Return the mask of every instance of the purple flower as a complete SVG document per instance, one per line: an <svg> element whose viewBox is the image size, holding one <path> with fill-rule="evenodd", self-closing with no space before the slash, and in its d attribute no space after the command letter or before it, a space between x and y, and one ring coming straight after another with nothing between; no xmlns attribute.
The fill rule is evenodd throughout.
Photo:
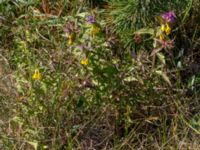
<svg viewBox="0 0 200 150"><path fill-rule="evenodd" d="M168 11L170 12L167 12L162 15L162 19L166 21L167 22L174 22L176 20L176 16L174 12L172 11Z"/></svg>
<svg viewBox="0 0 200 150"><path fill-rule="evenodd" d="M87 16L86 18L86 22L90 24L92 24L96 23L95 17L93 16Z"/></svg>
<svg viewBox="0 0 200 150"><path fill-rule="evenodd" d="M80 30L75 26L75 22L70 21L70 22L67 23L63 30L63 31L69 35L73 34L74 33L78 33Z"/></svg>

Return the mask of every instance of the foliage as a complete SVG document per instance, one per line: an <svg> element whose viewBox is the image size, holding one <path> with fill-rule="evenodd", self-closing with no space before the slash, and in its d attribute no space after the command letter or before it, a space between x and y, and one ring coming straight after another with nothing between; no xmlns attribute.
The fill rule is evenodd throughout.
<svg viewBox="0 0 200 150"><path fill-rule="evenodd" d="M178 14L183 11L189 2L186 0L182 0L168 1L150 0L146 0L142 1L138 0L130 0L126 1L120 0L112 0L109 2L110 6L107 10L108 12L107 21L110 26L113 26L113 32L117 33L120 36L127 47L134 47L134 44L132 38L134 32L139 29L145 27L151 27L155 24L158 23L155 18L159 16L161 14L165 12L170 10L174 10Z"/></svg>
<svg viewBox="0 0 200 150"><path fill-rule="evenodd" d="M198 0L181 0L169 1L147 0L143 1L135 0L109 0L105 1L97 0L61 0L55 1L51 0L33 1L18 0L14 1L0 1L0 34L1 38L0 59L0 108L0 149L87 149L91 148L100 149L146 149L147 145L151 149L182 149L199 148L199 101L200 87L199 40L200 31L198 9L200 4ZM172 23L163 19L162 14L169 11L174 11L176 15L176 21Z"/></svg>

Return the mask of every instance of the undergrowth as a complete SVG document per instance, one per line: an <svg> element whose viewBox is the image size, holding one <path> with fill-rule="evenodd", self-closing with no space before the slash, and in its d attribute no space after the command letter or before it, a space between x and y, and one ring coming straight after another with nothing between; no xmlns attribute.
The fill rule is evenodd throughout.
<svg viewBox="0 0 200 150"><path fill-rule="evenodd" d="M200 4L199 0L180 0L170 1L146 0L142 1L138 0L60 0L56 1L50 0L1 0L0 5L0 98L0 149L77 149L84 150L95 149L117 149L121 150L128 149L200 149L200 143L199 139L200 129L199 99L200 95L200 65L199 61L200 55L200 16L199 12Z"/></svg>

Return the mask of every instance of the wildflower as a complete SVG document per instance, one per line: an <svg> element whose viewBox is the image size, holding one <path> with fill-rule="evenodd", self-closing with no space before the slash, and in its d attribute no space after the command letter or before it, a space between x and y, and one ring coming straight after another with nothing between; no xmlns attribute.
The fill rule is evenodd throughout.
<svg viewBox="0 0 200 150"><path fill-rule="evenodd" d="M171 28L167 22L166 24L162 24L161 26L161 30L167 34L165 35L169 35L171 32Z"/></svg>
<svg viewBox="0 0 200 150"><path fill-rule="evenodd" d="M93 16L87 16L86 18L86 22L89 24L95 24L96 22L95 17Z"/></svg>
<svg viewBox="0 0 200 150"><path fill-rule="evenodd" d="M171 33L171 26L170 28L169 24L166 24L165 32L167 36L168 35Z"/></svg>
<svg viewBox="0 0 200 150"><path fill-rule="evenodd" d="M70 34L68 37L68 43L69 45L73 45L73 44L75 40L75 34Z"/></svg>
<svg viewBox="0 0 200 150"><path fill-rule="evenodd" d="M63 29L66 34L66 36L68 39L68 44L71 45L73 44L75 40L76 34L78 31L79 30L75 27L75 23L73 22L68 22L66 26L63 28L65 29Z"/></svg>
<svg viewBox="0 0 200 150"><path fill-rule="evenodd" d="M174 12L172 11L171 11L164 13L162 16L162 18L165 22L170 23L174 22L176 20L176 16Z"/></svg>
<svg viewBox="0 0 200 150"><path fill-rule="evenodd" d="M81 59L81 64L86 66L87 64L88 66L88 61L89 61L87 57L86 59L82 60Z"/></svg>
<svg viewBox="0 0 200 150"><path fill-rule="evenodd" d="M96 23L95 17L93 16L88 16L86 17L86 21L91 27L90 31L91 29L91 35L95 35L99 33L100 32L100 28Z"/></svg>
<svg viewBox="0 0 200 150"><path fill-rule="evenodd" d="M68 22L64 28L65 29L63 29L65 33L69 34L69 35L75 32L76 28L75 30L75 23L73 22Z"/></svg>
<svg viewBox="0 0 200 150"><path fill-rule="evenodd" d="M164 35L162 34L160 34L159 38L161 41L164 40Z"/></svg>
<svg viewBox="0 0 200 150"><path fill-rule="evenodd" d="M99 33L100 31L100 27L96 26L98 25L92 24L91 31L91 35L95 35Z"/></svg>
<svg viewBox="0 0 200 150"><path fill-rule="evenodd" d="M163 23L161 26L161 29L164 33L165 31L165 25Z"/></svg>
<svg viewBox="0 0 200 150"><path fill-rule="evenodd" d="M37 68L34 72L33 76L32 74L32 79L36 80L40 80L41 79L41 75L38 69Z"/></svg>
<svg viewBox="0 0 200 150"><path fill-rule="evenodd" d="M73 43L72 39L68 39L68 43L69 45L73 45Z"/></svg>

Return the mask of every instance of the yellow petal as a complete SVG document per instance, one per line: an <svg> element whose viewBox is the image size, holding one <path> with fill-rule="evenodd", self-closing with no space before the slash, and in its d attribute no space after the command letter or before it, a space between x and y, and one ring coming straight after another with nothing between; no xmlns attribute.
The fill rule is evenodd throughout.
<svg viewBox="0 0 200 150"><path fill-rule="evenodd" d="M165 29L165 25L163 23L161 26L161 29L164 33Z"/></svg>
<svg viewBox="0 0 200 150"><path fill-rule="evenodd" d="M84 59L86 60L81 60L81 64L84 65L88 65L88 58Z"/></svg>
<svg viewBox="0 0 200 150"><path fill-rule="evenodd" d="M41 75L38 69L36 69L32 77L32 79L36 80L40 80L41 79Z"/></svg>
<svg viewBox="0 0 200 150"><path fill-rule="evenodd" d="M171 28L167 23L166 26L165 31L166 35L169 35L171 32Z"/></svg>
<svg viewBox="0 0 200 150"><path fill-rule="evenodd" d="M73 37L73 34L71 34L67 37L70 39L74 38Z"/></svg>
<svg viewBox="0 0 200 150"><path fill-rule="evenodd" d="M94 35L98 34L100 32L100 28L98 26L94 25L92 25L91 30L91 34Z"/></svg>
<svg viewBox="0 0 200 150"><path fill-rule="evenodd" d="M164 38L163 34L160 34L159 38L160 40L164 40Z"/></svg>
<svg viewBox="0 0 200 150"><path fill-rule="evenodd" d="M68 44L71 45L73 44L73 40L72 39L68 39Z"/></svg>
<svg viewBox="0 0 200 150"><path fill-rule="evenodd" d="M68 36L68 44L71 45L74 43L76 35L73 33L69 35Z"/></svg>

